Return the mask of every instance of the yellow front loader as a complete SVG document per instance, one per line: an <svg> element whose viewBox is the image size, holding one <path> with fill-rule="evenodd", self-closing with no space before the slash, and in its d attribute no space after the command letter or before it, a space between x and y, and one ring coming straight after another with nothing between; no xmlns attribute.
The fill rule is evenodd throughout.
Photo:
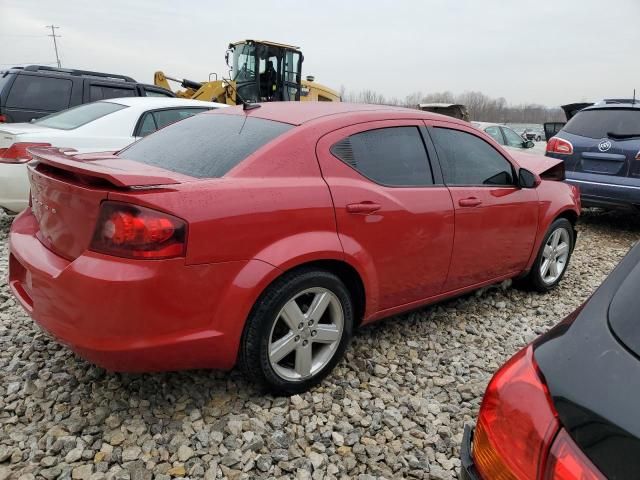
<svg viewBox="0 0 640 480"><path fill-rule="evenodd" d="M280 101L341 101L340 96L336 91L315 82L313 76L307 76L306 80L302 80L301 68L304 57L298 47L266 41L246 40L230 44L226 54L226 62L230 69L230 79L212 78L205 82L198 82L166 76L161 70L154 73L154 84L172 91L169 81L178 82L183 89L173 92L179 97L237 105L245 103Z"/></svg>

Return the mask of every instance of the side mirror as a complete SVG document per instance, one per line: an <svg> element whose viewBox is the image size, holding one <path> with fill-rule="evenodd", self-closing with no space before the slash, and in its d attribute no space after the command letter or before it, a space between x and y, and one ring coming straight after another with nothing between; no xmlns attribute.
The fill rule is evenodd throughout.
<svg viewBox="0 0 640 480"><path fill-rule="evenodd" d="M520 188L535 188L538 184L536 176L530 171L521 167L518 173L518 184Z"/></svg>
<svg viewBox="0 0 640 480"><path fill-rule="evenodd" d="M532 148L536 145L535 144L533 141L529 140L525 140L523 143L523 148L528 149L528 148Z"/></svg>

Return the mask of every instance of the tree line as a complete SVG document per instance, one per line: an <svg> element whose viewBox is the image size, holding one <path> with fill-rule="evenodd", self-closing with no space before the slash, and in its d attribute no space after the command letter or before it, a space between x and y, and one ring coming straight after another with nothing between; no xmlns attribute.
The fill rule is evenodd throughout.
<svg viewBox="0 0 640 480"><path fill-rule="evenodd" d="M551 108L543 105L531 103L510 105L504 97L493 98L481 92L475 91L469 91L458 95L448 91L428 94L424 95L420 92L416 92L407 96L402 100L395 97L387 98L383 95L372 90L362 90L358 92L347 91L343 85L340 92L343 101L354 103L382 104L400 106L411 108L418 108L419 103L456 103L465 105L468 109L471 120L500 123L524 123L541 124L545 122L566 121L564 113L560 107Z"/></svg>

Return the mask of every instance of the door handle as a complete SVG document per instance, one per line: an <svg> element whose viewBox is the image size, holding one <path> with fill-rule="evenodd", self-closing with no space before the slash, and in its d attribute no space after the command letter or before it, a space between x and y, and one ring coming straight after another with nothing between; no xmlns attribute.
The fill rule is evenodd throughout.
<svg viewBox="0 0 640 480"><path fill-rule="evenodd" d="M481 200L475 197L468 197L470 198L460 199L459 202L459 206L464 207L474 207L479 205L483 202Z"/></svg>
<svg viewBox="0 0 640 480"><path fill-rule="evenodd" d="M349 204L345 207L348 213L359 214L369 214L373 213L377 211L381 208L381 205L373 202L368 201L364 201L364 202Z"/></svg>

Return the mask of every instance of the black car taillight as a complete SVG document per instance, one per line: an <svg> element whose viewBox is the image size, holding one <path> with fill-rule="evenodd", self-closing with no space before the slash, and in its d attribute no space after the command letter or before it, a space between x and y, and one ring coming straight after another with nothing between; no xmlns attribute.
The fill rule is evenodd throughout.
<svg viewBox="0 0 640 480"><path fill-rule="evenodd" d="M544 480L604 480L605 478L579 448L564 429L561 429L555 439L552 446L549 454L545 471Z"/></svg>
<svg viewBox="0 0 640 480"><path fill-rule="evenodd" d="M488 386L482 403L473 442L473 458L482 479L517 480L534 480L539 478L600 480L604 478L567 435L563 435L549 392L533 356L533 347L529 346L512 357L494 376ZM590 476L580 476L582 472L588 472Z"/></svg>
<svg viewBox="0 0 640 480"><path fill-rule="evenodd" d="M184 256L186 249L186 222L174 216L145 207L112 201L106 201L101 204L101 210L91 244L90 250L100 253L122 257L142 259L165 259Z"/></svg>

